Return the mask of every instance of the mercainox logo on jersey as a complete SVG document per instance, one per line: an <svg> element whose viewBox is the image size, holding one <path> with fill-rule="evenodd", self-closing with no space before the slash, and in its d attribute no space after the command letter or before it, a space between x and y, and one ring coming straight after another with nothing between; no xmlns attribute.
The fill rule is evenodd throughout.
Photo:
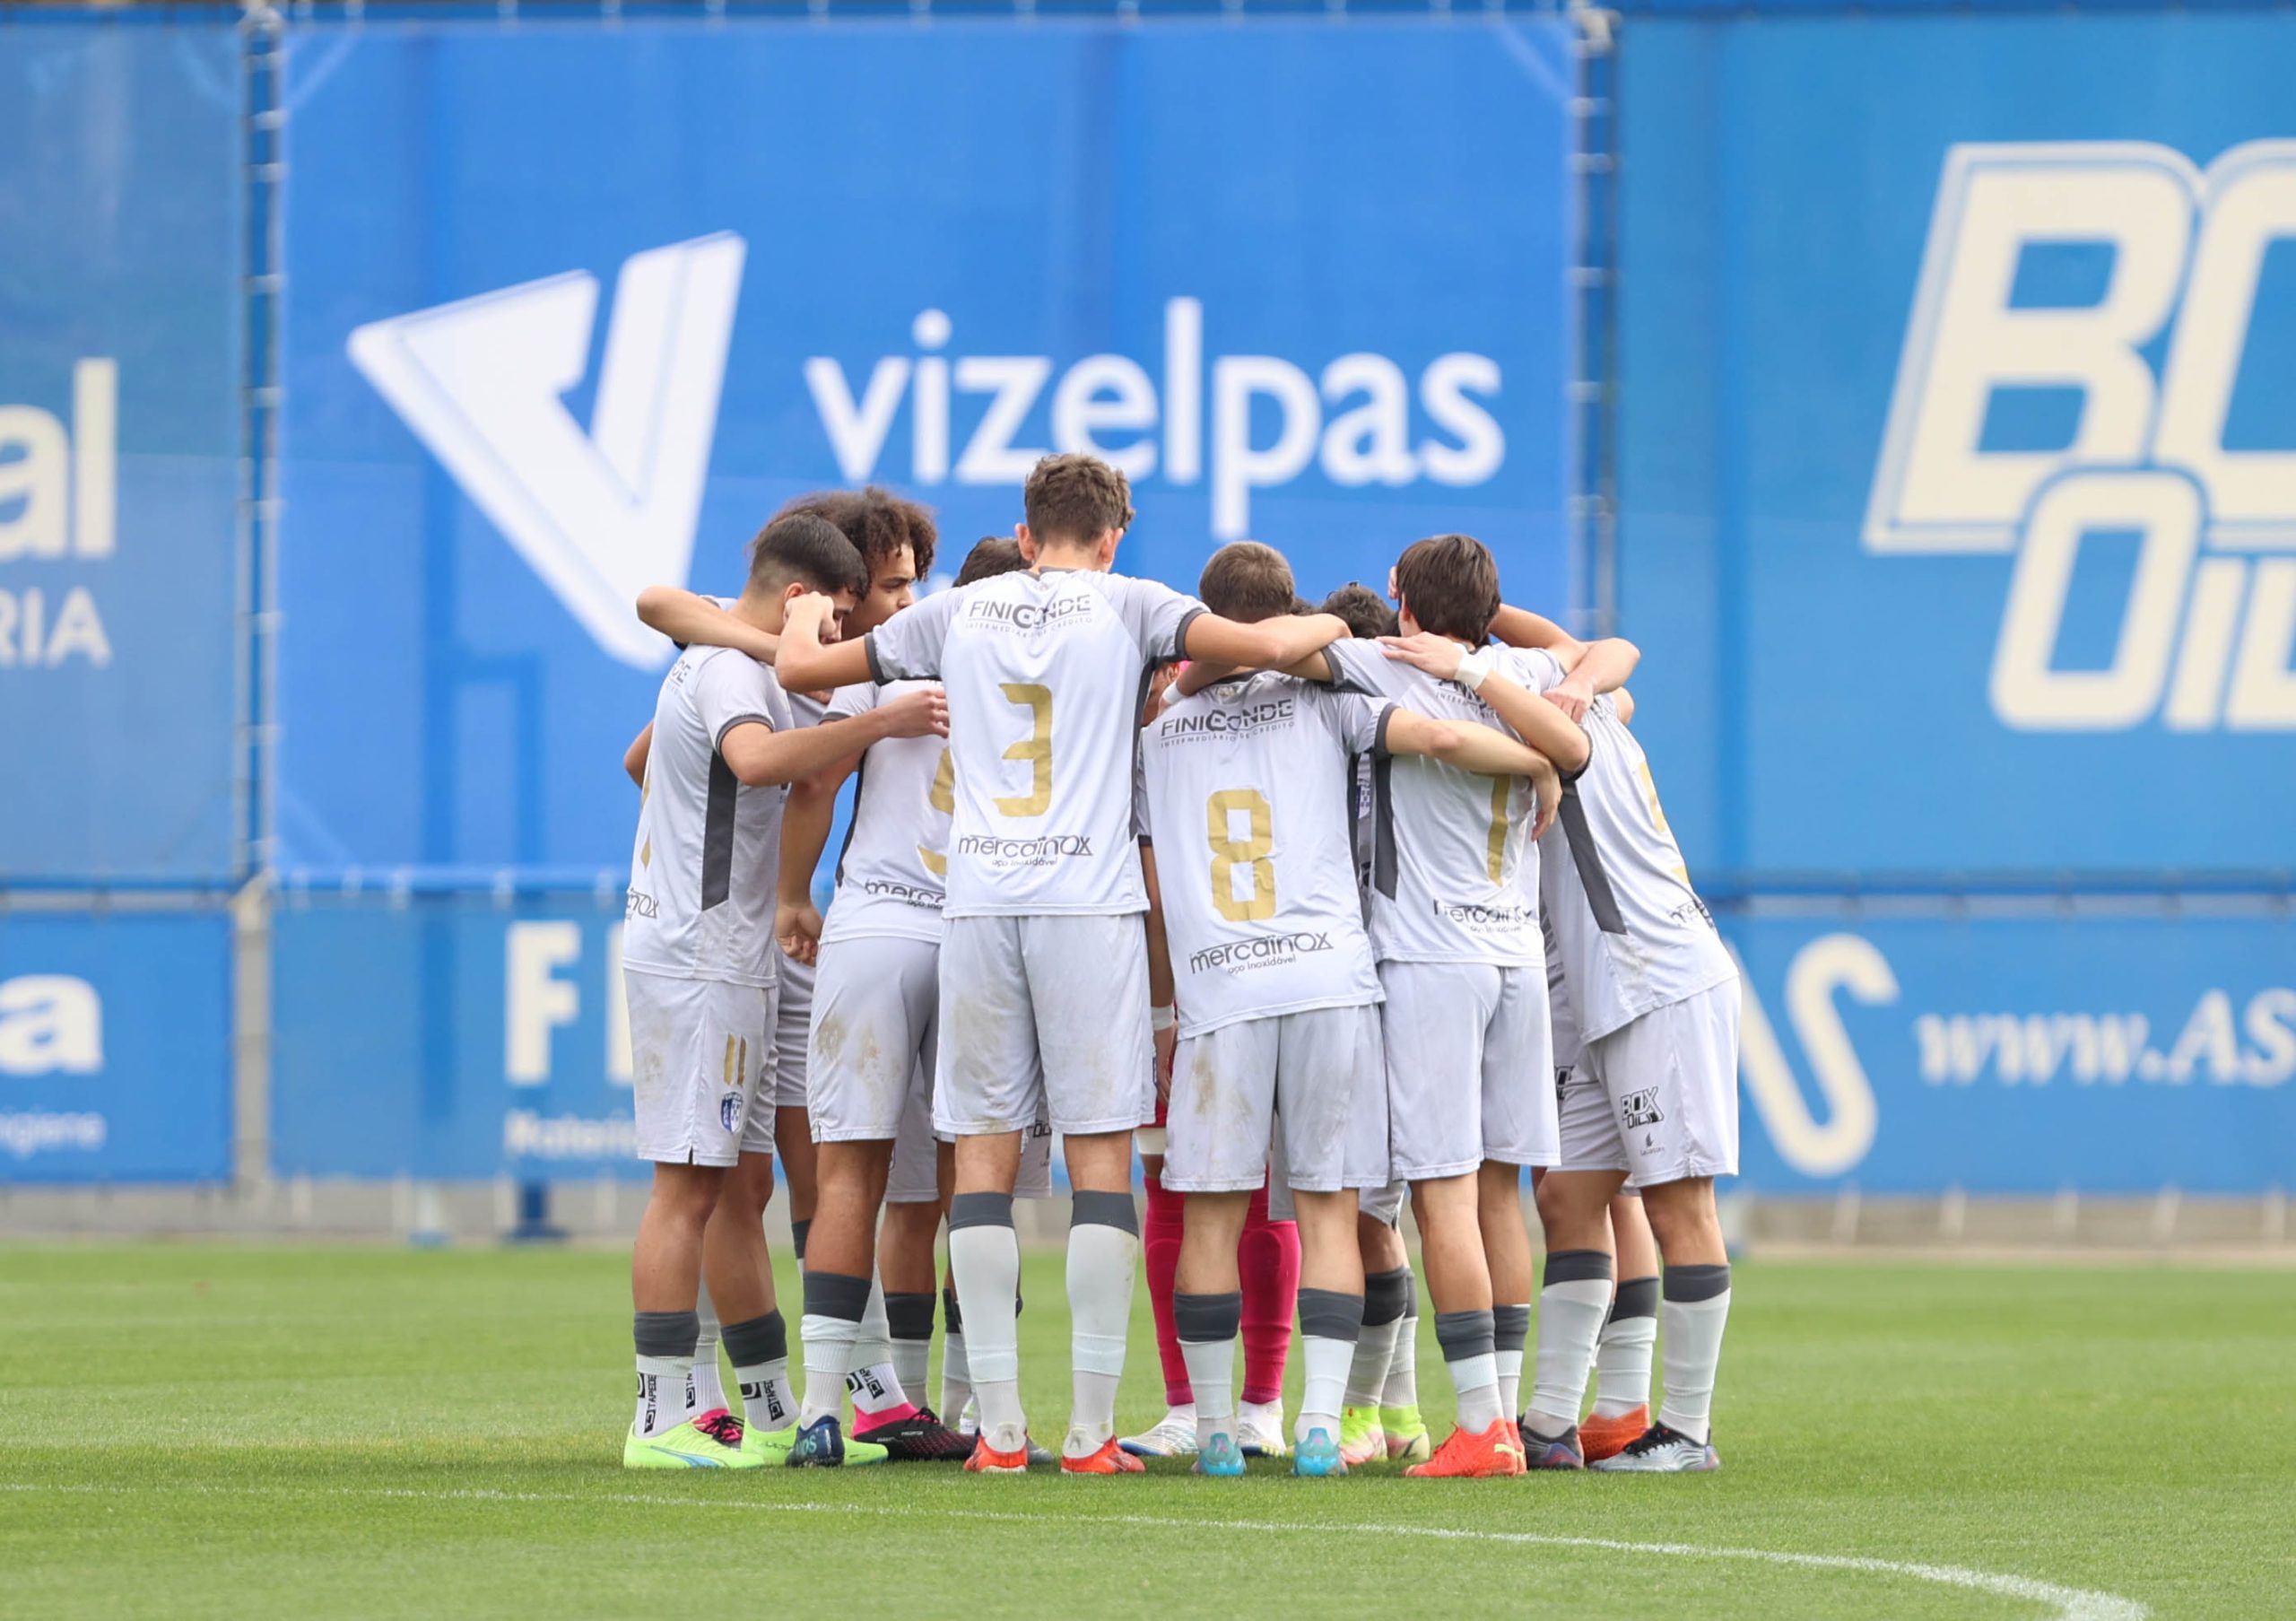
<svg viewBox="0 0 2296 1621"><path fill-rule="evenodd" d="M1991 704L2005 725L2029 730L2117 730L2159 719L2172 730L2296 728L2296 446L2258 447L2246 430L2228 431L2237 396L2269 395L2278 405L2292 379L2246 360L2265 258L2274 243L2296 237L2296 141L2258 141L2231 149L2203 169L2160 144L2118 142L1958 145L1947 156L1864 527L1865 547L1874 553L2014 553L1990 681ZM2108 666L2065 668L2058 649L2083 539L2109 533L2138 536L2137 562ZM2080 397L2069 442L2052 449L1982 448L1997 397L2037 389ZM2109 250L2110 268L2093 301L2039 306L2017 295L2028 257L2072 245Z"/></svg>
<svg viewBox="0 0 2296 1621"><path fill-rule="evenodd" d="M1166 301L1160 383L1138 360L1114 353L1081 356L1057 371L1053 355L944 355L956 330L950 315L935 308L918 313L909 329L918 354L878 357L857 394L842 362L826 355L806 360L804 376L844 477L905 476L914 484L1022 484L1040 457L1056 450L1100 455L1134 479L1189 487L1207 479L1205 412L1209 398L1208 479L1213 537L1231 541L1248 533L1252 492L1291 483L1314 464L1336 485L1480 484L1504 464L1505 434L1484 404L1500 391L1501 370L1492 357L1461 351L1434 357L1417 378L1418 407L1430 427L1413 439L1411 381L1396 361L1372 352L1332 358L1316 377L1289 359L1265 354L1222 354L1211 360L1207 391L1202 304L1192 297ZM979 419L952 464L952 397L985 400ZM880 468L902 401L909 402L909 459L906 469ZM1048 443L1015 443L1049 384ZM1274 433L1261 443L1254 425L1272 410Z"/></svg>

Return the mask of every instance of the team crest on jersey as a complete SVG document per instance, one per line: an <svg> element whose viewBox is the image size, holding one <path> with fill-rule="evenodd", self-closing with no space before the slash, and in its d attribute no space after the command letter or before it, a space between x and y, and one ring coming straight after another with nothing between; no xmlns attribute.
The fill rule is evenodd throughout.
<svg viewBox="0 0 2296 1621"><path fill-rule="evenodd" d="M1624 1126L1630 1129L1649 1127L1665 1120L1665 1117L1657 1102L1655 1089L1647 1089L1630 1094L1620 1104Z"/></svg>
<svg viewBox="0 0 2296 1621"><path fill-rule="evenodd" d="M729 1092L721 1099L720 1112L722 1129L729 1133L737 1130L741 1123L741 1094L737 1092Z"/></svg>

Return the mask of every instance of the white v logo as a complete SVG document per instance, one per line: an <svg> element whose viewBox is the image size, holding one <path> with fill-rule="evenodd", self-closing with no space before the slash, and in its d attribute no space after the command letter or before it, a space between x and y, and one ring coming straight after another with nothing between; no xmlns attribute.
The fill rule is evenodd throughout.
<svg viewBox="0 0 2296 1621"><path fill-rule="evenodd" d="M632 255L619 274L591 428L586 435L561 397L583 379L597 299L597 280L587 272L571 272L358 327L347 342L352 361L607 653L639 668L667 662L668 644L637 622L631 604L645 583L686 584L745 252L743 238L719 233Z"/></svg>

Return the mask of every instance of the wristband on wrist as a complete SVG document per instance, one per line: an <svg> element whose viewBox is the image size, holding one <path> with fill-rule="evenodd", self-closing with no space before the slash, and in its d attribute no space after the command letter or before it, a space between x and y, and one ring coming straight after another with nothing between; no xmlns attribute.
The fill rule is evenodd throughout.
<svg viewBox="0 0 2296 1621"><path fill-rule="evenodd" d="M1176 1028L1177 1020L1175 1007L1168 1006L1152 1006L1150 1010L1152 1032L1159 1033Z"/></svg>
<svg viewBox="0 0 2296 1621"><path fill-rule="evenodd" d="M1492 660L1488 649L1479 649L1463 655L1453 679L1471 692L1476 692L1492 671Z"/></svg>

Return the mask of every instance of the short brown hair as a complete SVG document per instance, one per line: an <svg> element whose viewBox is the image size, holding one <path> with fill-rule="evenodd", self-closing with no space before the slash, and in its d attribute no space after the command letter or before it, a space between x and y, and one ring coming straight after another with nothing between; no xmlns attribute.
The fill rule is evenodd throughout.
<svg viewBox="0 0 2296 1621"><path fill-rule="evenodd" d="M1255 623L1292 614L1295 593L1293 577L1287 560L1272 547L1252 541L1238 541L1222 547L1207 562L1199 579L1198 596L1215 614L1240 623Z"/></svg>
<svg viewBox="0 0 2296 1621"><path fill-rule="evenodd" d="M1135 518L1128 481L1124 472L1094 456L1074 452L1047 456L1031 471L1024 490L1025 520L1039 545L1049 542L1092 543L1110 529L1126 530Z"/></svg>
<svg viewBox="0 0 2296 1621"><path fill-rule="evenodd" d="M1022 570L1028 566L1016 540L1008 536L988 536L978 542L968 553L955 579L955 586L961 588L991 577Z"/></svg>
<svg viewBox="0 0 2296 1621"><path fill-rule="evenodd" d="M1393 606L1371 588L1353 580L1332 592L1320 609L1346 622L1352 638L1370 639L1396 634L1399 629L1398 617Z"/></svg>
<svg viewBox="0 0 2296 1621"><path fill-rule="evenodd" d="M911 548L914 569L920 579L929 572L938 535L929 509L874 484L859 491L825 491L800 496L783 505L776 518L807 512L836 525L860 553L873 577L903 545Z"/></svg>
<svg viewBox="0 0 2296 1621"><path fill-rule="evenodd" d="M1487 547L1473 537L1454 534L1422 539L1407 548L1397 561L1395 572L1397 592L1422 630L1480 644L1485 640L1501 601L1496 563Z"/></svg>
<svg viewBox="0 0 2296 1621"><path fill-rule="evenodd" d="M870 581L869 569L859 552L835 524L816 513L799 511L776 517L767 524L752 544L749 586L778 593L794 582L826 595L848 590L857 597L867 593Z"/></svg>

